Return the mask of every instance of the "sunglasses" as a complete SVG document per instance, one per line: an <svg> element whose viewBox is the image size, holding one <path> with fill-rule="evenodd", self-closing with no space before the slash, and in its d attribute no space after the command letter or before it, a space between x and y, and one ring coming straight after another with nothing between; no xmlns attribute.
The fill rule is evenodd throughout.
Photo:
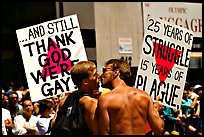
<svg viewBox="0 0 204 137"><path fill-rule="evenodd" d="M102 70L103 74L104 73L108 70L112 70L111 71L115 69L111 68L107 68L103 67Z"/></svg>

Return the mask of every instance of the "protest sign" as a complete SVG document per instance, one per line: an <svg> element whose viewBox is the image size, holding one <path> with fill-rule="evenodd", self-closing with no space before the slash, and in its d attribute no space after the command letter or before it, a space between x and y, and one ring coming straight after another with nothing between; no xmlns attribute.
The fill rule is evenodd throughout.
<svg viewBox="0 0 204 137"><path fill-rule="evenodd" d="M161 19L149 16L147 20L147 25L145 31L143 44L139 62L137 74L135 83L135 87L145 91L149 94L154 102L159 94L160 100L163 105L178 109L180 108L184 87L188 68L190 59L190 56L193 38L193 33L192 31L170 23Z"/></svg>
<svg viewBox="0 0 204 137"><path fill-rule="evenodd" d="M27 80L29 88L32 101L36 101L47 98L67 92L76 90L76 87L71 80L70 71L73 65L78 62L87 60L87 56L85 50L81 34L78 19L76 14L56 19L32 26L17 30L16 31L19 44L24 65Z"/></svg>

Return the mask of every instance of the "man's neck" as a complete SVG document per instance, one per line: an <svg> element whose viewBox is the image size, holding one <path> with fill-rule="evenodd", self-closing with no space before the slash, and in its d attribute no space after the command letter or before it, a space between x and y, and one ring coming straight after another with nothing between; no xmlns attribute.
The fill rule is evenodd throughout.
<svg viewBox="0 0 204 137"><path fill-rule="evenodd" d="M23 114L23 116L26 120L28 122L31 116L32 115Z"/></svg>
<svg viewBox="0 0 204 137"><path fill-rule="evenodd" d="M126 86L126 83L121 79L117 78L113 81L112 85L114 89L115 88L119 86Z"/></svg>

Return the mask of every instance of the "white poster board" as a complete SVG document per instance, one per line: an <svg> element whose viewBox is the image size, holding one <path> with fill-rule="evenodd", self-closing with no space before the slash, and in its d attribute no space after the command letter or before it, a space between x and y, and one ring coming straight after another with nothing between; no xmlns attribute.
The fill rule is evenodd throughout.
<svg viewBox="0 0 204 137"><path fill-rule="evenodd" d="M56 19L32 26L17 30L16 31L19 44L24 65L27 80L29 88L32 101L36 101L51 97L55 95L59 95L63 93L76 90L76 87L71 80L70 71L73 65L79 61L83 61L87 60L87 56L85 50L81 34L78 19L76 14Z"/></svg>
<svg viewBox="0 0 204 137"><path fill-rule="evenodd" d="M135 87L147 92L155 102L156 96L160 95L160 100L163 105L178 109L180 108L186 77L190 59L190 54L192 45L193 37L193 32L187 29L170 23L159 19L154 17L149 17L147 21L147 25L145 31L143 44L139 62L137 74L135 83Z"/></svg>

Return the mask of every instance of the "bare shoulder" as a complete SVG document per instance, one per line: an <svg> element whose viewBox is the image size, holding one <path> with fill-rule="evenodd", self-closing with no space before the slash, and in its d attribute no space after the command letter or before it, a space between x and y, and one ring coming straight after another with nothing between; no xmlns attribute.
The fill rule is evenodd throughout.
<svg viewBox="0 0 204 137"><path fill-rule="evenodd" d="M110 104L109 102L113 102L112 101L115 95L116 94L111 91L105 94L101 95L100 96L98 99L99 105L102 106L106 106Z"/></svg>
<svg viewBox="0 0 204 137"><path fill-rule="evenodd" d="M132 96L136 99L149 101L151 98L147 92L141 90L136 88L130 87L129 90L129 94L131 94L131 96Z"/></svg>
<svg viewBox="0 0 204 137"><path fill-rule="evenodd" d="M79 101L82 106L86 108L92 107L97 105L97 99L95 98L93 98L89 96L83 96L82 99L81 97Z"/></svg>

